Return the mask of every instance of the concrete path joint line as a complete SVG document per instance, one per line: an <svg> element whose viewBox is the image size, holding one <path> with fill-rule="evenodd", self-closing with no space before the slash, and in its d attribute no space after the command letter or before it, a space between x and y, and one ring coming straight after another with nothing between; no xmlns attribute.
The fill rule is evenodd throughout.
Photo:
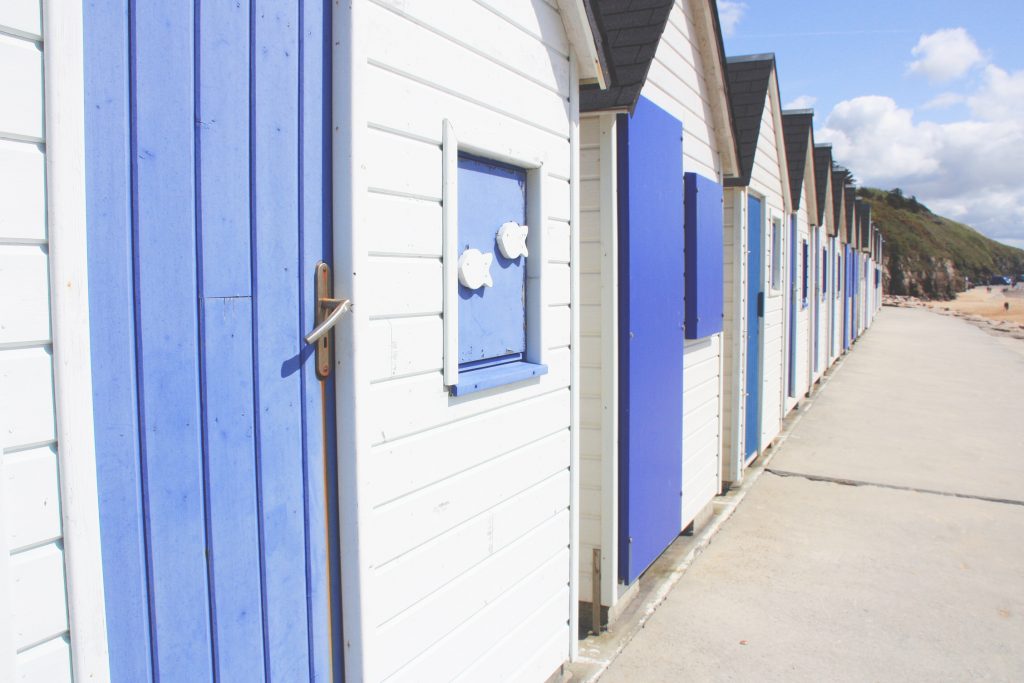
<svg viewBox="0 0 1024 683"><path fill-rule="evenodd" d="M765 472L781 477L792 477L803 478L811 481L832 483L849 486L866 486L919 493L983 501L1011 505L1024 506L1024 501L1019 500L991 497L947 491L943 491L875 482L801 473L789 471L765 468Z"/></svg>

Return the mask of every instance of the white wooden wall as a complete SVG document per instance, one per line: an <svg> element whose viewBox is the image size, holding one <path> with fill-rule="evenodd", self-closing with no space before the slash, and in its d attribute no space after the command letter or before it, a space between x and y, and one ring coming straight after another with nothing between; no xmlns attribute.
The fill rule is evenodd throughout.
<svg viewBox="0 0 1024 683"><path fill-rule="evenodd" d="M832 299L832 316L833 336L830 357L831 362L835 362L843 351L843 333L845 269L844 246L838 235L830 238L831 247L830 251L833 265L833 281L830 286L830 295ZM835 275L838 267L838 281L835 280Z"/></svg>
<svg viewBox="0 0 1024 683"><path fill-rule="evenodd" d="M40 4L33 0L15 0L0 5L0 260L0 353L0 487L0 530L5 544L0 569L0 679L22 681L71 681L71 656L65 571L55 414L50 309L43 96L43 48Z"/></svg>
<svg viewBox="0 0 1024 683"><path fill-rule="evenodd" d="M811 322L810 307L802 308L802 279L804 264L804 259L802 246L803 240L807 240L810 249L811 236L807 206L807 190L802 188L799 207L796 212L797 220L797 242L789 247L795 251L796 261L796 271L790 286L795 298L796 322L796 351L793 357L795 361L795 397L787 397L786 410L787 415L797 403L803 399L809 388L811 379L810 346L812 342L810 326ZM813 271L809 271L809 285L813 293ZM789 261L787 257L787 272L789 269ZM813 255L809 250L809 256Z"/></svg>
<svg viewBox="0 0 1024 683"><path fill-rule="evenodd" d="M823 299L822 294L822 279L825 274L832 275L832 270L827 258L823 260L822 255L823 249L827 249L828 238L825 226L817 226L815 230L817 237L817 248L814 253L814 257L817 268L816 278L812 285L813 298L816 303L816 316L814 322L817 327L817 334L818 342L816 358L816 365L817 369L814 375L814 381L820 380L828 366L828 356L829 352L828 343L829 323L831 312L829 305L829 295L830 289L828 285Z"/></svg>
<svg viewBox="0 0 1024 683"><path fill-rule="evenodd" d="M781 157L776 137L776 123L772 108L779 105L774 101L771 84L765 103L749 189L762 197L766 228L763 243L765 307L764 326L762 334L763 353L762 360L762 411L760 449L766 448L780 431L783 414L787 344L786 313L786 289L788 285L788 256L787 247L789 230L783 176L786 171L785 159ZM782 228L781 287L774 291L770 285L770 267L772 260L771 220L777 220Z"/></svg>
<svg viewBox="0 0 1024 683"><path fill-rule="evenodd" d="M746 343L747 315L747 262L748 254L746 204L748 198L743 188L727 188L724 193L723 262L723 307L725 315L723 329L723 449L722 480L730 482L740 482L745 459L743 455L743 438L745 426L745 391L747 354Z"/></svg>
<svg viewBox="0 0 1024 683"><path fill-rule="evenodd" d="M683 125L683 160L685 172L695 172L721 184L721 166L711 102L712 95L705 77L704 61L697 39L697 30L690 3L677 0L669 15L669 19L642 91L643 95L681 121ZM720 490L722 439L722 340L719 334L707 339L686 341L684 353L684 394L683 493L681 507L681 526L686 527Z"/></svg>
<svg viewBox="0 0 1024 683"><path fill-rule="evenodd" d="M593 589L592 557L595 548L601 548L610 555L612 550L603 541L611 521L602 512L605 495L617 497L617 493L604 484L604 459L615 459L615 452L607 453L604 434L608 427L604 416L607 403L612 397L604 395L605 373L614 371L606 367L602 350L609 334L614 334L605 323L606 312L602 306L602 264L604 251L601 241L601 117L587 116L580 121L580 376L580 599L590 603ZM605 596L602 591L602 605L614 605L614 591Z"/></svg>
<svg viewBox="0 0 1024 683"><path fill-rule="evenodd" d="M367 126L354 134L366 191L354 199L362 208L354 242L366 246L355 258L364 276L355 324L367 323L370 341L362 347L372 362L367 384L356 384L354 400L363 407L366 450L355 453L362 512L361 602L364 676L370 680L476 680L500 678L543 680L569 658L576 635L573 631L571 480L571 173L576 128L571 96L576 86L560 14L547 2L375 0L358 4L361 52L353 69L366 90L355 93ZM506 155L521 154L544 162L546 222L529 229L543 232L544 282L549 308L543 313L549 373L537 380L457 398L450 397L442 379L442 124L449 119L460 142Z"/></svg>

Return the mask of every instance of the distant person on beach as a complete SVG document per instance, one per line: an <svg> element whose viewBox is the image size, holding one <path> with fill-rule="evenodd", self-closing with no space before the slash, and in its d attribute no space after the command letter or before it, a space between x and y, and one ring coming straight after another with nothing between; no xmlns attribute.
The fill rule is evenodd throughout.
<svg viewBox="0 0 1024 683"><path fill-rule="evenodd" d="M1009 311L1010 307L1010 303L1008 302L1004 302L1004 311Z"/></svg>

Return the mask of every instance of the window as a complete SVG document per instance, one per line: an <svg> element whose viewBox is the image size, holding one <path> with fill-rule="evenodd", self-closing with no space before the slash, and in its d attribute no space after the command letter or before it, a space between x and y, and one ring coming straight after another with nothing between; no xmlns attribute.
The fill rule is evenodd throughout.
<svg viewBox="0 0 1024 683"><path fill-rule="evenodd" d="M773 217L771 228L771 250L770 287L773 292L777 292L781 290L782 284L783 264L782 241L782 225L779 219Z"/></svg>
<svg viewBox="0 0 1024 683"><path fill-rule="evenodd" d="M842 268L841 253L837 252L836 259L836 263L834 271L834 293L836 299L840 298L842 284L841 279Z"/></svg>
<svg viewBox="0 0 1024 683"><path fill-rule="evenodd" d="M444 336L444 383L454 397L521 381L546 374L548 368L542 363L541 316L544 302L539 265L543 262L541 230L530 231L529 224L542 224L541 190L544 169L496 153L498 160L474 147L461 149L450 124L445 121L443 151L444 175L442 194L444 291L443 314Z"/></svg>
<svg viewBox="0 0 1024 683"><path fill-rule="evenodd" d="M803 238L801 251L802 265L801 298L801 308L804 309L808 307L809 303L809 285L810 281L809 264L809 244L807 240Z"/></svg>
<svg viewBox="0 0 1024 683"><path fill-rule="evenodd" d="M823 301L826 296L827 288L829 279L827 267L829 262L827 255L827 248L823 247L821 257L821 276L820 296Z"/></svg>

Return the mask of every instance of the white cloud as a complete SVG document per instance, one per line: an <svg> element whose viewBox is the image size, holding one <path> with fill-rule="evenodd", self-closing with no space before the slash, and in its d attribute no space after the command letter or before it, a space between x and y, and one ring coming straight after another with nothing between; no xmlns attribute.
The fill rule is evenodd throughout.
<svg viewBox="0 0 1024 683"><path fill-rule="evenodd" d="M899 106L892 98L874 95L855 98L836 104L816 138L833 142L837 161L849 167L865 185L887 188L901 187L907 195L915 195L936 212L969 224L990 236L1010 243L1024 240L1024 107L1024 71L1008 73L994 66L987 66L980 87L965 99L973 115L969 120L941 123L915 120L913 111Z"/></svg>
<svg viewBox="0 0 1024 683"><path fill-rule="evenodd" d="M718 10L719 18L723 33L727 36L733 35L737 24L741 19L747 7L746 3L738 0L721 0L718 3Z"/></svg>
<svg viewBox="0 0 1024 683"><path fill-rule="evenodd" d="M971 36L964 28L942 29L922 36L911 52L916 59L909 66L910 73L923 75L933 82L946 82L960 77L967 73L971 68L984 62L984 57Z"/></svg>
<svg viewBox="0 0 1024 683"><path fill-rule="evenodd" d="M818 98L808 95L801 95L784 105L783 109L804 109L813 107Z"/></svg>
<svg viewBox="0 0 1024 683"><path fill-rule="evenodd" d="M1007 120L1024 120L1024 70L1010 74L994 65L989 65L985 68L983 83L980 89L967 100L974 115L979 118L992 121Z"/></svg>
<svg viewBox="0 0 1024 683"><path fill-rule="evenodd" d="M935 109L945 109L967 101L967 96L958 93L946 92L939 95L933 98L923 105L922 109L928 110Z"/></svg>

